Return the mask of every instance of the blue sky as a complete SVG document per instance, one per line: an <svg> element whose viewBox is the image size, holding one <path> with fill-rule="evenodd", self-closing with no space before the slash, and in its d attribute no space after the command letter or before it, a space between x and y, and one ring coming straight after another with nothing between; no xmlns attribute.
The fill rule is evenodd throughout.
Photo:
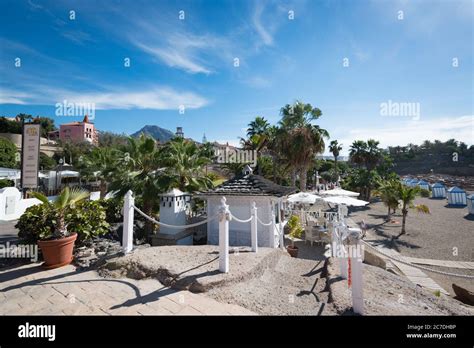
<svg viewBox="0 0 474 348"><path fill-rule="evenodd" d="M81 117L55 116L55 104L63 101L96 103L95 121L97 129L129 134L150 123L173 130L181 125L186 135L200 141L204 132L209 140L237 142L249 122L258 115L277 123L281 107L298 99L321 108L323 115L318 123L343 144L345 154L352 140L375 138L384 146L438 139L445 140L453 137L470 144L474 142L473 39L473 2L469 0L411 1L246 1L242 0L144 1L79 1L1 0L0 5L0 115L13 116L21 112L55 118L57 124L69 122ZM415 103L420 107L418 117L381 115L381 103ZM179 105L185 105L184 115L179 113ZM123 66L126 58L130 58L130 67ZM21 66L15 66L16 58L21 58ZM184 20L179 19L180 11L184 11ZM235 66L235 58L239 58L239 66Z"/></svg>

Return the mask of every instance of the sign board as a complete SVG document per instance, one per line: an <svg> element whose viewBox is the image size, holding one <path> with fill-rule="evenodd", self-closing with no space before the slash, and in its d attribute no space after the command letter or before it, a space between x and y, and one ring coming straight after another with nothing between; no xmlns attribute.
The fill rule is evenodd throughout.
<svg viewBox="0 0 474 348"><path fill-rule="evenodd" d="M40 124L24 124L23 128L22 147L22 160L21 183L22 188L37 188L38 184L39 157L40 151Z"/></svg>

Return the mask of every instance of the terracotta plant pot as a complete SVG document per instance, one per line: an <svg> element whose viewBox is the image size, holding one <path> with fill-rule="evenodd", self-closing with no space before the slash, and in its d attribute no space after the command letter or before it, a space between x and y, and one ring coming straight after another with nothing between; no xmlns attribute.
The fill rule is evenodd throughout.
<svg viewBox="0 0 474 348"><path fill-rule="evenodd" d="M38 245L41 250L43 255L44 261L43 267L50 269L61 267L67 265L71 263L73 259L73 250L75 241L77 238L77 234L75 233L67 237L60 239L41 241L37 241Z"/></svg>
<svg viewBox="0 0 474 348"><path fill-rule="evenodd" d="M298 254L298 247L289 245L288 247L287 245L287 250L291 257L295 257L296 258Z"/></svg>

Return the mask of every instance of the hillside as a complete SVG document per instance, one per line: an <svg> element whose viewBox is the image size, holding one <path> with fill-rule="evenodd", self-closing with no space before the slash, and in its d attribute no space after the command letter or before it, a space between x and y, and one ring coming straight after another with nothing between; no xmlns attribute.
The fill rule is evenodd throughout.
<svg viewBox="0 0 474 348"><path fill-rule="evenodd" d="M163 143L168 141L174 137L175 135L174 133L167 129L165 129L155 125L147 125L143 127L138 131L130 135L133 137L137 137L142 133L146 134Z"/></svg>

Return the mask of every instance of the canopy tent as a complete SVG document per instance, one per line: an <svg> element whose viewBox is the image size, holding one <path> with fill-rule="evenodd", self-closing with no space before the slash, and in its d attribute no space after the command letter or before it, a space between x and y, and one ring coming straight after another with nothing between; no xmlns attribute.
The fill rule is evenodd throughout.
<svg viewBox="0 0 474 348"><path fill-rule="evenodd" d="M370 203L368 202L353 198L354 197L342 196L331 196L323 198L323 200L329 203L338 204L343 204L349 206L364 206Z"/></svg>
<svg viewBox="0 0 474 348"><path fill-rule="evenodd" d="M336 188L322 192L321 194L326 195L335 196L339 196L356 197L360 195L360 193L355 192L342 189L338 187Z"/></svg>
<svg viewBox="0 0 474 348"><path fill-rule="evenodd" d="M422 189L429 190L430 186L429 187L429 183L424 180L419 180L421 181L418 181L417 185Z"/></svg>
<svg viewBox="0 0 474 348"><path fill-rule="evenodd" d="M474 215L474 194L470 194L472 195L467 196L467 203L469 214L470 214Z"/></svg>
<svg viewBox="0 0 474 348"><path fill-rule="evenodd" d="M319 200L323 198L319 196L311 193L305 192L298 192L300 193L293 194L289 196L288 197L287 201L291 203L314 204L317 200Z"/></svg>
<svg viewBox="0 0 474 348"><path fill-rule="evenodd" d="M467 201L466 192L462 189L458 187L454 186L456 187L451 187L447 192L448 205L467 205Z"/></svg>
<svg viewBox="0 0 474 348"><path fill-rule="evenodd" d="M58 175L63 178L72 177L79 177L79 172L75 171L67 170L63 170L65 171L60 171L59 170Z"/></svg>
<svg viewBox="0 0 474 348"><path fill-rule="evenodd" d="M436 183L431 186L432 192L432 198L446 198L446 190L445 186L441 183L437 182L439 183Z"/></svg>

